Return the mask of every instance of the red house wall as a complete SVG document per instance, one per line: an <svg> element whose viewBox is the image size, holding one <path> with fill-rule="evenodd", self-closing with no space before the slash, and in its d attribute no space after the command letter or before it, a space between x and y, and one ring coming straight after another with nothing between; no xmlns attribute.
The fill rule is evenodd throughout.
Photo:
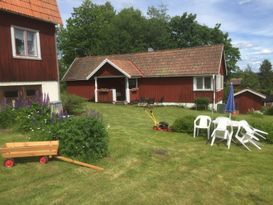
<svg viewBox="0 0 273 205"><path fill-rule="evenodd" d="M94 95L94 91L95 87L94 82L94 78L93 80L87 81L68 81L67 84L67 92L71 94L72 94L85 98L87 100L93 100L95 98Z"/></svg>
<svg viewBox="0 0 273 205"><path fill-rule="evenodd" d="M55 25L53 24L44 22L21 16L0 11L0 81L4 82L19 81L54 81L58 80L57 65L56 57L55 36ZM40 35L40 39L41 55L42 60L18 59L13 58L12 54L11 33L11 25L23 27L38 30Z"/></svg>
<svg viewBox="0 0 273 205"><path fill-rule="evenodd" d="M123 76L125 75L120 72L115 68L108 63L107 63L93 75L96 76Z"/></svg>
<svg viewBox="0 0 273 205"><path fill-rule="evenodd" d="M245 92L236 96L235 97L235 106L237 111L238 109L240 113L246 113L252 110L252 109L256 110L260 110L264 104L263 99L258 96L253 94L249 92Z"/></svg>
<svg viewBox="0 0 273 205"><path fill-rule="evenodd" d="M154 98L156 101L160 101L161 98L164 97L164 102L178 102L193 103L196 98L201 97L208 97L212 103L213 93L212 91L193 91L193 77L171 77L169 78L147 78L139 79L139 96L142 97Z"/></svg>

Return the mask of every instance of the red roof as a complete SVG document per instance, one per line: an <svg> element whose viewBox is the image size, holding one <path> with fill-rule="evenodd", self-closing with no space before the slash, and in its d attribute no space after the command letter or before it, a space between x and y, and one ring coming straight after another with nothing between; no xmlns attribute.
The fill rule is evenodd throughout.
<svg viewBox="0 0 273 205"><path fill-rule="evenodd" d="M211 46L207 46L190 48L167 50L159 51L128 54L124 54L105 56L91 56L80 58L76 58L63 78L66 81L87 80L95 69L106 59L108 59L126 72L126 69L129 75L134 76L136 69L142 73L142 77L170 77L183 76L206 75L219 74L223 57L224 45L213 45Z"/></svg>
<svg viewBox="0 0 273 205"><path fill-rule="evenodd" d="M56 0L0 0L0 10L4 10L10 12L26 16L31 17L38 19L56 24L62 24L62 20L59 11L58 6Z"/></svg>
<svg viewBox="0 0 273 205"><path fill-rule="evenodd" d="M142 72L130 61L128 60L120 60L110 59L111 63L112 62L119 67L124 71L130 75L131 76L143 76Z"/></svg>

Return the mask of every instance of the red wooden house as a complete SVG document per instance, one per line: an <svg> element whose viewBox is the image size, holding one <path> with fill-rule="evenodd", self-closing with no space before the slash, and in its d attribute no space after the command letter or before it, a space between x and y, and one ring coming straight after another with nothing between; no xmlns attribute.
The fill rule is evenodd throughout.
<svg viewBox="0 0 273 205"><path fill-rule="evenodd" d="M15 99L20 95L27 97L32 97L38 91L45 94L48 94L51 101L57 101L60 99L59 90L58 72L56 46L56 31L55 26L62 23L56 0L1 0L0 3L0 100L5 97L8 99Z"/></svg>
<svg viewBox="0 0 273 205"><path fill-rule="evenodd" d="M96 102L110 102L123 101L130 103L144 98L148 98L168 104L174 103L188 106L192 106L196 98L201 97L207 97L213 105L221 102L223 97L223 80L226 73L226 67L224 55L224 45L213 45L200 47L149 52L103 56L91 56L80 58L76 58L62 79L67 82L67 90L68 92Z"/></svg>
<svg viewBox="0 0 273 205"><path fill-rule="evenodd" d="M237 110L241 113L245 113L250 112L254 110L261 110L262 107L266 105L267 96L263 94L258 92L251 89L244 89L240 91L235 93L234 96L236 110Z"/></svg>

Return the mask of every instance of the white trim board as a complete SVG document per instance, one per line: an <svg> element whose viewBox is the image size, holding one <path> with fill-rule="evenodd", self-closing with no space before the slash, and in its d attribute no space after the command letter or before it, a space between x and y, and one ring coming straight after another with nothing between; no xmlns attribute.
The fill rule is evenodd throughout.
<svg viewBox="0 0 273 205"><path fill-rule="evenodd" d="M99 70L107 63L108 63L115 68L120 72L124 74L126 77L131 78L131 75L130 75L119 67L112 62L108 59L107 58L99 64L86 78L86 80L88 80Z"/></svg>
<svg viewBox="0 0 273 205"><path fill-rule="evenodd" d="M235 93L234 96L240 95L241 94L245 92L249 92L264 99L266 98L266 96L260 93L250 89L244 89L240 91Z"/></svg>
<svg viewBox="0 0 273 205"><path fill-rule="evenodd" d="M48 94L50 99L50 102L56 101L60 101L59 84L59 82L57 81L36 81L34 82L6 82L0 83L0 87L6 87L11 86L9 87L16 86L20 86L37 85L41 85L42 91L42 93Z"/></svg>

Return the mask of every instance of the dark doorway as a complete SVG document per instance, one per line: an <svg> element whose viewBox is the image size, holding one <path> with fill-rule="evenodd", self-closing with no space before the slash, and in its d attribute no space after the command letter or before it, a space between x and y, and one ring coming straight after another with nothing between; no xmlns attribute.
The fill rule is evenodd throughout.
<svg viewBox="0 0 273 205"><path fill-rule="evenodd" d="M119 77L117 78L98 78L98 89L104 89L102 88L111 89L116 89L117 101L124 101L126 100L125 87L125 78L123 77Z"/></svg>

